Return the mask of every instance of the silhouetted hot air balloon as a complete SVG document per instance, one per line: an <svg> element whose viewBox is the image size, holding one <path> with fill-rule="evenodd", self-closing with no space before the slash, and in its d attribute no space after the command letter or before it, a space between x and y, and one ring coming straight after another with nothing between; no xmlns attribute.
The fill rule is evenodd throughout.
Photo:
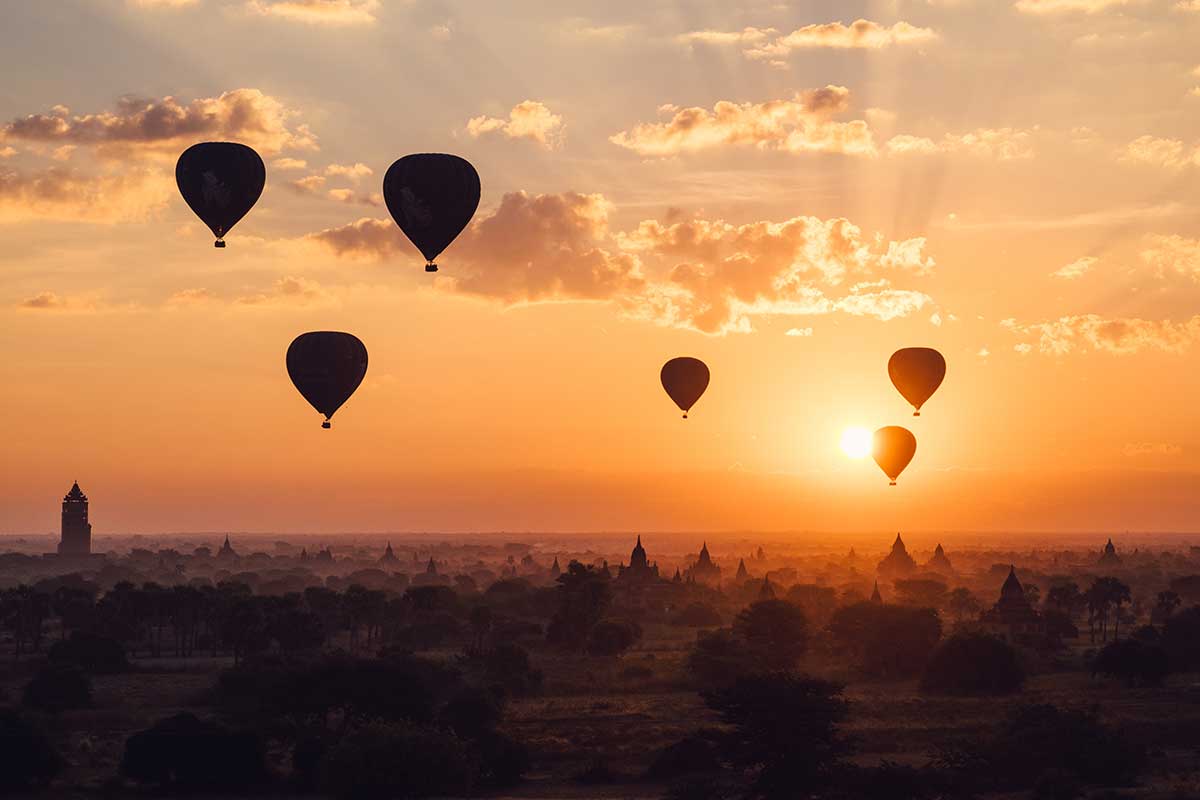
<svg viewBox="0 0 1200 800"><path fill-rule="evenodd" d="M683 419L687 418L690 409L704 393L709 383L710 375L708 367L699 359L688 357L678 357L670 360L662 367L660 378L665 391L683 412Z"/></svg>
<svg viewBox="0 0 1200 800"><path fill-rule="evenodd" d="M286 359L288 373L292 381L303 397L319 412L325 416L322 428L331 428L330 418L349 398L361 383L367 371L368 355L364 344L352 334L342 332L321 331L305 333L297 337L288 348Z"/></svg>
<svg viewBox="0 0 1200 800"><path fill-rule="evenodd" d="M915 409L913 416L920 416L920 409L942 383L946 372L946 363L944 358L936 349L921 347L914 347L897 350L889 359L888 368L889 376L897 389Z"/></svg>
<svg viewBox="0 0 1200 800"><path fill-rule="evenodd" d="M873 458L891 481L890 485L896 485L897 479L913 458L916 448L916 440L913 434L905 428L894 426L887 426L875 431L873 441Z"/></svg>
<svg viewBox="0 0 1200 800"><path fill-rule="evenodd" d="M210 229L217 238L214 247L225 248L223 238L236 223L249 212L259 198L265 185L266 173L262 159L253 149L243 144L227 142L206 142L190 146L178 159L176 170L177 185L187 204Z"/></svg>
<svg viewBox="0 0 1200 800"><path fill-rule="evenodd" d="M426 272L437 272L436 258L465 228L472 218L480 201L481 188L479 175L468 161L458 156L446 154L412 154L399 159L390 166L384 178L383 193L387 208L397 224L426 259Z"/></svg>

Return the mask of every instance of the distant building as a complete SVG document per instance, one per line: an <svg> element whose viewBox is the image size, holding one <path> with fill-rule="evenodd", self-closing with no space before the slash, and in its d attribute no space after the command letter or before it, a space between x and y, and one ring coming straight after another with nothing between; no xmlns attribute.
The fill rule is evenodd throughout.
<svg viewBox="0 0 1200 800"><path fill-rule="evenodd" d="M1109 538L1105 547L1098 561L1098 566L1107 567L1119 567L1122 563L1121 557L1117 555L1116 550L1111 538Z"/></svg>
<svg viewBox="0 0 1200 800"><path fill-rule="evenodd" d="M394 553L389 541L386 546L385 550L379 561L380 564L389 565L393 565L397 564L399 560Z"/></svg>
<svg viewBox="0 0 1200 800"><path fill-rule="evenodd" d="M61 538L56 552L62 556L87 556L91 554L91 537L92 529L88 518L89 510L89 502L76 481L63 499L61 519Z"/></svg>
<svg viewBox="0 0 1200 800"><path fill-rule="evenodd" d="M630 557L630 562L628 566L619 566L617 579L624 582L650 582L659 580L659 571L657 565L649 562L646 552L643 546L639 535Z"/></svg>
<svg viewBox="0 0 1200 800"><path fill-rule="evenodd" d="M952 573L953 569L950 561L946 555L940 542L936 547L935 551L931 559L925 566L929 570L945 574Z"/></svg>
<svg viewBox="0 0 1200 800"><path fill-rule="evenodd" d="M553 579L557 579L561 575L562 571L558 560L556 555L550 568L550 577Z"/></svg>
<svg viewBox="0 0 1200 800"><path fill-rule="evenodd" d="M227 535L222 545L218 551L217 557L222 559L237 558L237 553L232 547L229 535Z"/></svg>
<svg viewBox="0 0 1200 800"><path fill-rule="evenodd" d="M741 585L749 579L749 574L744 562L744 559L740 559L738 569L736 575L735 580L738 585Z"/></svg>
<svg viewBox="0 0 1200 800"><path fill-rule="evenodd" d="M983 626L999 637L1014 643L1029 639L1038 635L1044 630L1042 618L1026 597L1024 589L1015 573L1015 567L1010 564L1010 572L1001 589L1000 598L993 608L986 611L980 616L980 621Z"/></svg>
<svg viewBox="0 0 1200 800"><path fill-rule="evenodd" d="M321 547L315 557L315 561L320 562L331 563L335 560L330 547Z"/></svg>
<svg viewBox="0 0 1200 800"><path fill-rule="evenodd" d="M694 582L709 585L719 584L722 570L712 560L705 541L703 544L696 563L687 569L688 579Z"/></svg>
<svg viewBox="0 0 1200 800"><path fill-rule="evenodd" d="M769 578L764 577L758 597L758 601L770 600L775 599L776 595L773 587L770 582Z"/></svg>
<svg viewBox="0 0 1200 800"><path fill-rule="evenodd" d="M887 577L900 577L908 575L915 571L916 567L915 560L908 554L899 532L888 555L878 563L877 570L880 575Z"/></svg>
<svg viewBox="0 0 1200 800"><path fill-rule="evenodd" d="M437 576L438 572L436 563L433 557L431 556L426 566L425 574L432 576Z"/></svg>
<svg viewBox="0 0 1200 800"><path fill-rule="evenodd" d="M883 605L883 600L879 588L877 579L874 584L874 586L872 594L870 598L870 602L879 605Z"/></svg>
<svg viewBox="0 0 1200 800"><path fill-rule="evenodd" d="M683 581L681 571L677 568L673 577L672 582L676 584L681 584Z"/></svg>

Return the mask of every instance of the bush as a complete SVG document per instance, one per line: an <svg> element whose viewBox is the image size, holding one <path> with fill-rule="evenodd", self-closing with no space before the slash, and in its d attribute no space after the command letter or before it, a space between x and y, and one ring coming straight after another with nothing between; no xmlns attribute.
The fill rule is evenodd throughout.
<svg viewBox="0 0 1200 800"><path fill-rule="evenodd" d="M48 659L53 664L62 666L73 665L91 674L113 674L126 671L130 668L123 645L117 640L104 636L82 631L74 631L68 640L56 643L49 650Z"/></svg>
<svg viewBox="0 0 1200 800"><path fill-rule="evenodd" d="M633 622L622 620L605 620L598 623L592 628L587 641L587 651L588 655L606 657L619 656L641 639L642 633L640 626Z"/></svg>
<svg viewBox="0 0 1200 800"><path fill-rule="evenodd" d="M328 749L321 761L321 785L324 791L342 798L415 798L466 793L471 790L477 775L477 766L463 743L451 733L402 722L398 723L373 723L354 730Z"/></svg>
<svg viewBox="0 0 1200 800"><path fill-rule="evenodd" d="M719 627L722 623L721 615L716 609L709 605L702 603L692 603L673 617L670 624L674 626L687 627Z"/></svg>
<svg viewBox="0 0 1200 800"><path fill-rule="evenodd" d="M1111 642L1101 650L1093 662L1093 674L1100 674L1121 679L1131 688L1138 686L1161 686L1170 670L1167 653L1161 646L1136 639Z"/></svg>
<svg viewBox="0 0 1200 800"><path fill-rule="evenodd" d="M678 741L660 750L646 773L647 778L657 781L678 778L692 774L718 771L720 766L715 743L701 736L692 735Z"/></svg>
<svg viewBox="0 0 1200 800"><path fill-rule="evenodd" d="M202 720L189 713L182 713L160 721L150 728L134 734L127 740L120 768L122 775L139 782L181 789L242 790L259 784L267 777L262 743L252 733L232 732L215 722Z"/></svg>
<svg viewBox="0 0 1200 800"><path fill-rule="evenodd" d="M931 657L921 681L921 691L931 693L994 695L1008 694L1020 690L1025 677L1014 648L997 638L986 634L966 633L954 635L940 644Z"/></svg>
<svg viewBox="0 0 1200 800"><path fill-rule="evenodd" d="M47 665L38 671L24 690L23 702L26 706L44 711L56 712L87 707L91 705L92 689L91 680L79 667L70 665L61 666Z"/></svg>
<svg viewBox="0 0 1200 800"><path fill-rule="evenodd" d="M62 760L50 740L29 720L13 711L0 710L0 790L15 791L46 785L58 774L62 767Z"/></svg>

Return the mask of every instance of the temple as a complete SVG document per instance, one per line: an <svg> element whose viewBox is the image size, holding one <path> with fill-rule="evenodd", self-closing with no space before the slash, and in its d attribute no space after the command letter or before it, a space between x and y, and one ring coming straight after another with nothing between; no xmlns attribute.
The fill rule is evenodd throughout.
<svg viewBox="0 0 1200 800"><path fill-rule="evenodd" d="M217 557L225 559L237 557L237 553L232 547L229 535L226 535L224 542L218 551Z"/></svg>
<svg viewBox="0 0 1200 800"><path fill-rule="evenodd" d="M703 544L696 563L687 569L687 577L695 582L708 585L720 584L721 570L712 560L705 541Z"/></svg>
<svg viewBox="0 0 1200 800"><path fill-rule="evenodd" d="M735 578L736 583L739 585L744 584L749 578L749 574L745 564L744 559L740 559L738 569Z"/></svg>
<svg viewBox="0 0 1200 800"><path fill-rule="evenodd" d="M91 554L91 537L92 529L88 517L89 502L76 481L62 501L61 538L57 550L59 556L87 556Z"/></svg>
<svg viewBox="0 0 1200 800"><path fill-rule="evenodd" d="M1041 633L1044 628L1041 616L1033 607L1026 596L1024 589L1015 573L1015 567L1010 565L1010 572L1001 589L1000 598L993 608L983 613L980 618L981 624L997 636L1011 643L1015 643L1027 640Z"/></svg>
<svg viewBox="0 0 1200 800"><path fill-rule="evenodd" d="M389 541L383 554L379 559L379 563L385 565L396 565L399 561L394 552Z"/></svg>
<svg viewBox="0 0 1200 800"><path fill-rule="evenodd" d="M899 533L898 532L891 551L878 565L877 570L880 575L887 577L908 575L915 571L916 567L915 561L908 553Z"/></svg>
<svg viewBox="0 0 1200 800"><path fill-rule="evenodd" d="M1111 538L1109 538L1100 558L1097 562L1098 566L1107 567L1119 567L1122 563L1122 559L1117 553Z"/></svg>
<svg viewBox="0 0 1200 800"><path fill-rule="evenodd" d="M945 574L953 573L953 568L950 561L946 555L940 542L936 547L934 554L930 560L924 567L928 570Z"/></svg>
<svg viewBox="0 0 1200 800"><path fill-rule="evenodd" d="M658 565L649 563L646 552L643 546L639 535L630 557L630 562L628 566L619 566L617 579L626 582L644 582L657 581L659 577Z"/></svg>

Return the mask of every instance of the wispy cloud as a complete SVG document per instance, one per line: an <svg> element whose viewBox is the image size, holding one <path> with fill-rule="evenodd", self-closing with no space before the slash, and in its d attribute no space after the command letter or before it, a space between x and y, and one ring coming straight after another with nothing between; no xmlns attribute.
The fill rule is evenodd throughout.
<svg viewBox="0 0 1200 800"><path fill-rule="evenodd" d="M484 116L474 117L468 121L466 128L469 135L475 138L495 133L511 139L524 139L533 141L549 150L561 144L563 136L563 118L538 101L525 100L511 109L507 119Z"/></svg>
<svg viewBox="0 0 1200 800"><path fill-rule="evenodd" d="M246 5L247 10L258 15L317 25L321 24L342 26L351 25L367 25L377 22L376 13L381 5L379 0L247 0Z"/></svg>
<svg viewBox="0 0 1200 800"><path fill-rule="evenodd" d="M1066 280L1074 280L1079 278L1091 271L1092 267L1099 261L1098 257L1081 257L1051 273L1051 276Z"/></svg>
<svg viewBox="0 0 1200 800"><path fill-rule="evenodd" d="M1022 324L1010 319L1001 324L1021 337L1034 337L1034 342L1023 342L1031 348L1034 344L1042 354L1061 356L1091 351L1119 355L1131 355L1147 350L1155 350L1178 354L1185 352L1200 338L1200 314L1182 322L1167 320L1149 320L1137 318L1107 318L1093 314L1060 317L1056 320L1038 323Z"/></svg>

